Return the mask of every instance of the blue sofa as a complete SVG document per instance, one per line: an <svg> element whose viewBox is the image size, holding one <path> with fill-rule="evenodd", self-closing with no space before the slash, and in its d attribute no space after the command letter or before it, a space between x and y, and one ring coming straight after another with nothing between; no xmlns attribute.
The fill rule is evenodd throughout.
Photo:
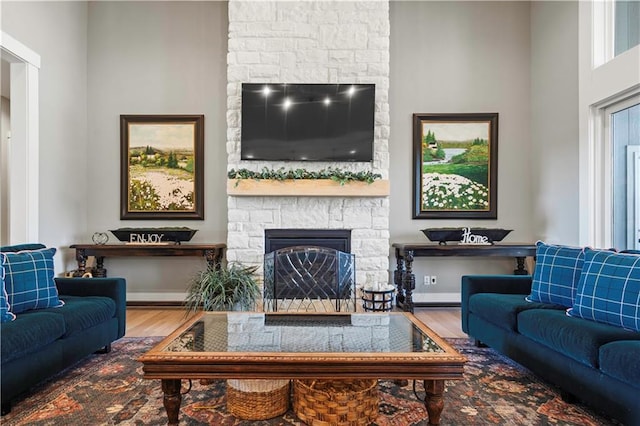
<svg viewBox="0 0 640 426"><path fill-rule="evenodd" d="M39 382L50 377L95 352L110 352L112 342L124 336L126 315L126 281L122 278L54 278L59 299L64 302L63 306L29 310L15 314L15 320L0 323L1 398L2 414L8 413L11 409L12 400ZM0 247L1 252L14 252L26 249L38 249L42 244Z"/></svg>
<svg viewBox="0 0 640 426"><path fill-rule="evenodd" d="M462 277L461 309L462 329L479 343L486 344L529 369L539 376L561 388L563 397L570 401L575 398L628 425L640 425L640 333L615 326L567 315L566 307L554 304L529 302L524 298L532 293L532 276L494 275L470 275Z"/></svg>

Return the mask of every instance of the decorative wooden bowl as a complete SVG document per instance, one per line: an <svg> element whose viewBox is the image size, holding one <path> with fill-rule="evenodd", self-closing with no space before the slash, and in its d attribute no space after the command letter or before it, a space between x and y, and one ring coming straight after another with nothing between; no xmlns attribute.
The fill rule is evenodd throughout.
<svg viewBox="0 0 640 426"><path fill-rule="evenodd" d="M147 244L150 243L164 243L171 242L178 243L191 240L197 230L184 227L160 227L158 228L121 228L109 231L114 235L122 242Z"/></svg>
<svg viewBox="0 0 640 426"><path fill-rule="evenodd" d="M463 228L429 228L421 230L430 241L438 242L441 244L445 244L448 242L454 241L458 242L462 240L463 232ZM471 234L483 236L487 237L490 243L502 241L512 230L496 228L470 228Z"/></svg>

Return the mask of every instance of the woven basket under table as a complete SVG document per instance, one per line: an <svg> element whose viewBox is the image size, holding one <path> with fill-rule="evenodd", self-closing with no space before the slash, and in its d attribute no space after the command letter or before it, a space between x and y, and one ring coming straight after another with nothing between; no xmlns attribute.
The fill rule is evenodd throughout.
<svg viewBox="0 0 640 426"><path fill-rule="evenodd" d="M290 380L255 380L251 379L233 380L229 379L227 382L227 409L229 413L238 418L248 420L263 420L276 417L285 413L289 409L290 386Z"/></svg>
<svg viewBox="0 0 640 426"><path fill-rule="evenodd" d="M367 426L377 418L379 401L377 385L377 379L345 379L343 380L293 380L293 408L298 418L311 426Z"/></svg>

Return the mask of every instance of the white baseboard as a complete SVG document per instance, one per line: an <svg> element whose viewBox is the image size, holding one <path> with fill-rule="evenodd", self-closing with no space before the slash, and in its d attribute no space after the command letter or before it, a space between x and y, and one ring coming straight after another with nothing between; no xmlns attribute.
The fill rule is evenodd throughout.
<svg viewBox="0 0 640 426"><path fill-rule="evenodd" d="M185 300L187 293L179 292L138 292L134 293L127 293L127 301L130 302L182 302Z"/></svg>
<svg viewBox="0 0 640 426"><path fill-rule="evenodd" d="M459 292L457 293L412 293L413 303L452 303L459 304L461 301L461 296Z"/></svg>

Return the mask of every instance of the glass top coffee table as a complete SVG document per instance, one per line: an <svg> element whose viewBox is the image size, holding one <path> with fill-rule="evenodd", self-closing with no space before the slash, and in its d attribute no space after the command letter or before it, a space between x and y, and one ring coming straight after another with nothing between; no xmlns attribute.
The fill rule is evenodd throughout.
<svg viewBox="0 0 640 426"><path fill-rule="evenodd" d="M404 312L374 313L328 313L318 314L296 313L216 312L203 312L193 317L139 359L143 364L144 379L161 379L165 407L170 425L177 424L181 399L181 379L192 379L411 379L424 381L426 393L425 402L430 424L438 425L443 405L444 380L459 380L463 378L463 366L467 359L410 313Z"/></svg>

